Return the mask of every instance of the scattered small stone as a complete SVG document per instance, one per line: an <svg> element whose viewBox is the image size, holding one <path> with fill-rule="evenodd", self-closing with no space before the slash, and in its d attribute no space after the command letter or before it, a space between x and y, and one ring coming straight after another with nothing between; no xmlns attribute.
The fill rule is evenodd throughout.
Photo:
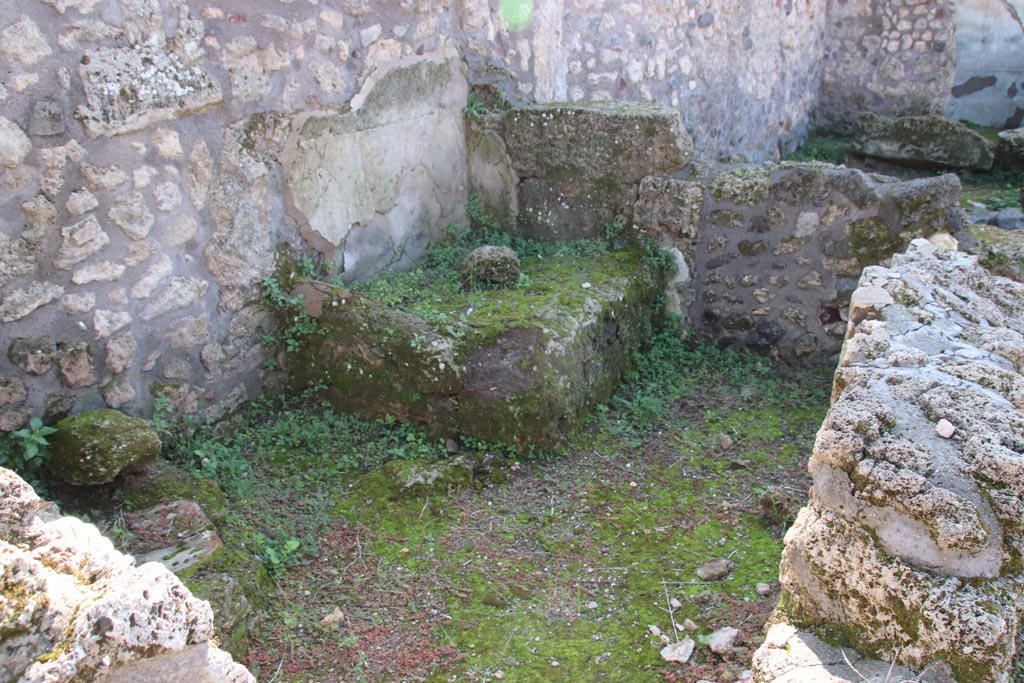
<svg viewBox="0 0 1024 683"><path fill-rule="evenodd" d="M671 609L676 610L680 609L682 607L682 603L676 598L672 598L670 601L670 605Z"/></svg>
<svg viewBox="0 0 1024 683"><path fill-rule="evenodd" d="M597 602L595 601L590 601L585 604L585 608L592 610L597 609L599 606Z"/></svg>
<svg viewBox="0 0 1024 683"><path fill-rule="evenodd" d="M688 631L693 632L697 630L697 624L690 619L686 619L683 623L683 628Z"/></svg>
<svg viewBox="0 0 1024 683"><path fill-rule="evenodd" d="M767 596L771 594L773 590L771 585L767 583L758 583L756 586L756 591L758 595L763 597Z"/></svg>
<svg viewBox="0 0 1024 683"><path fill-rule="evenodd" d="M728 435L723 433L719 433L716 438L718 446L721 451L727 451L731 449L734 444L734 440Z"/></svg>
<svg viewBox="0 0 1024 683"><path fill-rule="evenodd" d="M739 634L738 629L731 627L724 627L711 634L708 641L708 646L712 652L721 655L732 654L736 639Z"/></svg>
<svg viewBox="0 0 1024 683"><path fill-rule="evenodd" d="M344 613L337 607L336 607L321 620L321 627L326 628L335 628L345 617Z"/></svg>
<svg viewBox="0 0 1024 683"><path fill-rule="evenodd" d="M936 425L935 430L938 435L943 438L948 439L952 437L955 431L954 425L943 417Z"/></svg>
<svg viewBox="0 0 1024 683"><path fill-rule="evenodd" d="M611 658L612 654L611 652L605 652L595 657L595 664L601 664Z"/></svg>
<svg viewBox="0 0 1024 683"><path fill-rule="evenodd" d="M686 663L689 659L693 652L695 647L695 641L688 637L681 641L665 646L660 652L662 659L668 662Z"/></svg>
<svg viewBox="0 0 1024 683"><path fill-rule="evenodd" d="M556 668L560 666L560 661L556 659L552 659L550 663L552 667L556 667Z"/></svg>
<svg viewBox="0 0 1024 683"><path fill-rule="evenodd" d="M649 625L648 630L651 635L655 637L661 637L662 633L659 627L655 625Z"/></svg>
<svg viewBox="0 0 1024 683"><path fill-rule="evenodd" d="M730 573L734 566L732 562L725 558L716 558L709 561L697 570L697 576L704 581L718 581L723 579Z"/></svg>

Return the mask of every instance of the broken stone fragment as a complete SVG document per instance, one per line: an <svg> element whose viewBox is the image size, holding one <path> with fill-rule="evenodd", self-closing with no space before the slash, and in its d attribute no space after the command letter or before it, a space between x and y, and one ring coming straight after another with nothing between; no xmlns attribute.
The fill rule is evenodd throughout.
<svg viewBox="0 0 1024 683"><path fill-rule="evenodd" d="M719 629L710 635L707 643L710 650L716 654L724 656L732 653L739 633L738 629L731 627L724 627Z"/></svg>
<svg viewBox="0 0 1024 683"><path fill-rule="evenodd" d="M684 663L688 662L695 648L696 642L687 636L681 641L667 645L660 652L662 659L668 662Z"/></svg>
<svg viewBox="0 0 1024 683"><path fill-rule="evenodd" d="M129 515L129 528L142 549L135 554L137 564L153 561L160 563L176 574L200 562L214 553L222 546L222 542L214 526L198 504L192 501L179 500L158 505Z"/></svg>
<svg viewBox="0 0 1024 683"><path fill-rule="evenodd" d="M885 118L869 112L858 117L858 133L853 148L858 153L908 165L945 168L969 168L977 170L988 170L993 165L993 154L989 143L979 134L962 123L937 115L911 116L896 118Z"/></svg>
<svg viewBox="0 0 1024 683"><path fill-rule="evenodd" d="M716 558L709 561L697 570L697 576L703 581L718 581L724 579L732 570L735 565L726 558Z"/></svg>
<svg viewBox="0 0 1024 683"><path fill-rule="evenodd" d="M464 288L471 288L478 283L485 283L509 286L516 284L519 278L521 266L516 252L509 247L488 245L479 247L468 254L462 262L460 274Z"/></svg>

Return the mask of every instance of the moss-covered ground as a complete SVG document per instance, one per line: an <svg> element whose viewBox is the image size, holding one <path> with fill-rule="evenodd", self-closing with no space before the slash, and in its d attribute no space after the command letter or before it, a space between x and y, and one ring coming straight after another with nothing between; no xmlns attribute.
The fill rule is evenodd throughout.
<svg viewBox="0 0 1024 683"><path fill-rule="evenodd" d="M221 487L227 504L215 520L224 538L256 555L271 578L247 639L245 661L262 680L291 681L738 681L763 635L762 627L777 598L776 579L785 523L807 494L806 459L827 406L830 377L828 368L792 370L665 332L637 357L637 369L609 403L601 406L563 452L521 457L469 439L456 447L482 464L473 483L427 497L401 497L381 464L393 460L444 460L457 443L430 439L414 428L389 422L368 422L334 412L311 395L289 401L262 400L221 423L168 433L169 451L177 466ZM658 655L663 645L688 633L699 642L724 625L740 629L735 653L722 658L701 645L687 665L668 664ZM726 557L735 567L722 581L702 582L695 573L708 559ZM94 509L90 516L102 519L110 510Z"/></svg>

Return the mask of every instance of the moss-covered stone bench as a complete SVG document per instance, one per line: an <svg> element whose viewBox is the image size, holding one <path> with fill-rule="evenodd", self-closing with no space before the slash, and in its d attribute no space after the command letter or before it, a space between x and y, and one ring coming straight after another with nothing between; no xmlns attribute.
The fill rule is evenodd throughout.
<svg viewBox="0 0 1024 683"><path fill-rule="evenodd" d="M373 418L388 417L423 424L440 437L466 436L510 444L519 449L555 447L580 423L590 407L608 397L630 363L652 321L662 283L661 269L639 246L579 258L570 255L525 259L520 284L514 288L451 293L420 302L410 310L398 311L364 295L307 282L299 285L308 313L318 319L319 334L309 336L301 353L291 355L289 374L297 387L320 386L334 406Z"/></svg>

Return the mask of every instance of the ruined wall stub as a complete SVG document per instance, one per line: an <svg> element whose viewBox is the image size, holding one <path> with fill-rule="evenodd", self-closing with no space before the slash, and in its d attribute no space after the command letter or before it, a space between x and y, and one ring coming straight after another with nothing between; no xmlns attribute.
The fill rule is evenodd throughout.
<svg viewBox="0 0 1024 683"><path fill-rule="evenodd" d="M665 248L674 250L680 263L676 286L670 288L670 302L686 324L718 340L791 360L830 360L839 349L846 330L846 310L862 268L882 262L918 237L959 229L962 219L959 205L960 181L952 175L903 182L829 164L784 162L755 165L725 165L696 173L647 177L641 185L636 213L637 224Z"/></svg>
<svg viewBox="0 0 1024 683"><path fill-rule="evenodd" d="M1005 683L1010 679L1024 580L1021 575L1024 426L1024 285L985 272L973 257L916 239L906 253L893 257L891 268L867 267L852 298L849 326L833 388L832 405L817 438L809 466L814 483L810 501L789 530L780 571L783 593L775 620L783 632L772 634L753 660L756 682L784 681L794 668L825 678L823 668L797 661L801 650L783 643L796 634L785 624L838 636L864 654L914 668L946 669L946 676L926 679L976 683Z"/></svg>

